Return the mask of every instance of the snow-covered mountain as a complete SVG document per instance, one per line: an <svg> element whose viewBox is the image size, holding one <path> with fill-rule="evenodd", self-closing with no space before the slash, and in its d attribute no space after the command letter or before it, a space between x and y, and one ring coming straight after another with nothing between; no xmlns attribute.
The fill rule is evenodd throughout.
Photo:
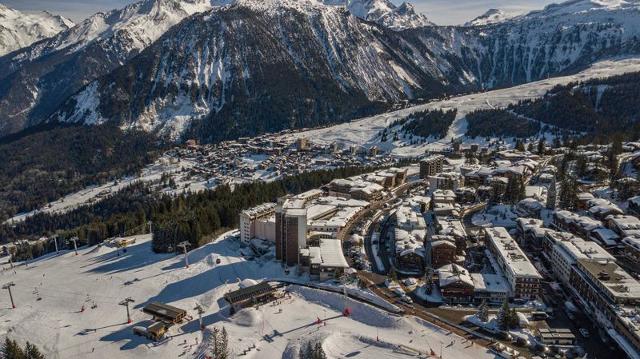
<svg viewBox="0 0 640 359"><path fill-rule="evenodd" d="M290 127L314 125L347 119L374 109L382 110L389 103L416 96L437 96L447 88L461 90L470 84L466 73L445 57L457 58L461 55L447 39L458 38L453 29L438 29L405 38L398 32L371 24L351 15L345 8L309 1L262 0L258 1L241 1L231 7L194 16L175 27L162 39L121 68L91 84L71 99L55 116L55 120L66 122L99 123L108 120L117 121L124 127L138 127L176 137L194 120L200 120L205 133L216 139ZM422 52L426 50L437 52L439 57Z"/></svg>
<svg viewBox="0 0 640 359"><path fill-rule="evenodd" d="M483 26L487 25L496 24L504 21L514 17L514 16L500 9L490 9L482 15L477 17L470 21L464 24L464 26Z"/></svg>
<svg viewBox="0 0 640 359"><path fill-rule="evenodd" d="M53 15L47 12L33 13L25 13L12 9L0 4L0 56L30 45L35 42L43 39L51 37L62 31L67 30L75 25L72 21L61 16Z"/></svg>
<svg viewBox="0 0 640 359"><path fill-rule="evenodd" d="M433 25L425 15L416 12L414 7L411 3L404 2L398 7L387 0L346 0L346 6L353 15L365 20L374 22L394 30L403 30L407 29ZM325 0L336 3L335 0Z"/></svg>
<svg viewBox="0 0 640 359"><path fill-rule="evenodd" d="M407 5L397 7L384 0L352 0L346 4L338 0L230 0L216 3L200 0L147 0L106 18L127 18L126 24L139 24L134 19L144 19L145 24L177 22L181 15L210 7L207 11L190 16L164 33L159 40L148 46L162 31L148 32L141 25L113 26L87 41L66 45L63 41L46 40L0 59L0 84L0 136L47 120L86 123L116 122L125 127L139 127L175 138L184 133L206 139L218 139L275 130L343 121L368 112L379 111L398 101L487 88L510 86L582 69L592 63L607 57L640 55L640 0L616 1L574 0L496 23L462 27L418 26L409 20L407 27L398 27L382 20L414 11ZM50 54L22 64L16 57L47 46L57 48ZM69 37L69 30L53 38Z"/></svg>
<svg viewBox="0 0 640 359"><path fill-rule="evenodd" d="M640 15L637 10L624 7L604 7L591 11L587 17L581 12L549 13L543 17L544 11L482 27L422 27L399 32L361 22L359 18L388 11L383 2L369 8L365 13L312 1L244 0L231 7L194 17L176 27L163 38L125 66L93 83L71 99L53 116L56 121L94 123L115 121L126 127L138 127L168 135L175 139L194 123L191 134L216 139L275 130L295 126L302 127L347 119L382 104L418 97L432 97L444 93L519 84L578 69L608 55L640 54L640 43L637 38ZM567 7L577 6L572 1Z"/></svg>
<svg viewBox="0 0 640 359"><path fill-rule="evenodd" d="M479 27L471 27L468 34L479 39L481 46L478 51L483 53L478 75L484 87L504 86L532 81L561 73L578 70L602 58L621 55L640 54L640 0L572 0L559 4L549 5L545 9L520 16L491 25Z"/></svg>
<svg viewBox="0 0 640 359"><path fill-rule="evenodd" d="M227 4L226 0L143 0L120 9L94 15L73 27L54 36L0 58L0 82L4 83L0 88L0 134L11 133L38 122L49 115L64 100L92 80L109 72L127 61L156 40L169 29L183 19L195 13L206 11L215 6Z"/></svg>

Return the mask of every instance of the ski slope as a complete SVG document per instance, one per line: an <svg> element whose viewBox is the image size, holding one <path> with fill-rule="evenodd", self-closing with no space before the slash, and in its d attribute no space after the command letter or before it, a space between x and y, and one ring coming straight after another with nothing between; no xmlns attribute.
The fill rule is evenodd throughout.
<svg viewBox="0 0 640 359"><path fill-rule="evenodd" d="M154 254L150 249L150 235L138 236L126 253L117 254L116 250L107 246L82 248L78 252L68 251L43 257L11 270L5 262L0 273L0 283L14 282L13 293L18 308L11 310L7 291L0 292L0 336L8 335L21 342L28 340L39 346L49 358L203 358L210 344L212 328L224 326L230 335L229 345L235 356L246 352L246 358L297 358L298 348L308 340L321 341L329 357L390 358L405 358L407 353L438 351L442 344L445 355L457 358L493 358L486 350L418 319L399 317L359 302L345 299L339 294L298 286L289 286L292 295L277 305L266 304L259 309L246 309L230 317L223 297L224 293L239 288L240 279L290 278L305 282L306 278L284 273L279 263L266 259L246 260L241 253L248 252L230 232L213 242L189 253L190 268L184 268L183 257L169 254ZM194 320L171 327L165 342L153 343L132 333L132 326L149 324L150 317L140 310L149 301L162 301L187 310ZM132 297L132 324L127 324L125 308L117 304L127 297ZM196 303L204 307L203 320L208 329L200 332L195 309ZM339 315L346 304L353 310L352 317L346 318ZM326 325L317 325L317 318L326 319Z"/></svg>
<svg viewBox="0 0 640 359"><path fill-rule="evenodd" d="M356 120L346 123L324 128L292 133L283 136L296 138L307 137L316 143L327 144L337 142L347 146L363 146L367 148L376 146L399 157L410 157L422 155L427 150L437 150L449 145L452 139L464 137L467 129L466 114L479 109L487 109L504 107L522 100L539 98L554 87L558 85L565 85L572 82L608 77L626 73L640 71L640 58L626 58L599 62L587 69L576 74L534 82L514 87L456 97L446 100L433 102L396 111ZM395 120L402 119L416 112L435 109L448 110L457 109L456 119L443 139L428 141L428 143L413 145L401 139L393 142L381 142L376 136L379 132L391 125ZM476 138L475 143L483 142Z"/></svg>

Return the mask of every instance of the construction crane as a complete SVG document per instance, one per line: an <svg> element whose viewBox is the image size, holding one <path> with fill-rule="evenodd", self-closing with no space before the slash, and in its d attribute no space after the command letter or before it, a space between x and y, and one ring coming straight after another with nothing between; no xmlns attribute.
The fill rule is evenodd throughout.
<svg viewBox="0 0 640 359"><path fill-rule="evenodd" d="M12 282L11 282L2 286L2 289L8 290L10 299L12 306L13 309L17 308L16 307L16 305L15 305L11 290L11 286L12 287L16 285Z"/></svg>
<svg viewBox="0 0 640 359"><path fill-rule="evenodd" d="M122 301L118 304L126 307L127 317L127 323L130 324L132 323L131 317L130 316L129 303L132 303L136 301L131 298L132 297L127 297Z"/></svg>

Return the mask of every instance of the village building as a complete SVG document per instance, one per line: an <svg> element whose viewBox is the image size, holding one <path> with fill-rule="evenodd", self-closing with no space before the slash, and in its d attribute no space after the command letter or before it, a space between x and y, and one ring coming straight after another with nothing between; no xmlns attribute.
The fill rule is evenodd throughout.
<svg viewBox="0 0 640 359"><path fill-rule="evenodd" d="M267 282L261 282L254 285L246 286L234 291L229 292L224 295L224 299L231 305L231 314L233 314L241 309L268 302L275 299L276 288Z"/></svg>
<svg viewBox="0 0 640 359"><path fill-rule="evenodd" d="M471 275L474 285L474 303L479 304L485 302L496 305L503 303L506 298L508 298L509 292L509 286L501 275L480 273L472 273Z"/></svg>
<svg viewBox="0 0 640 359"><path fill-rule="evenodd" d="M542 277L520 248L516 242L503 227L485 228L486 238L485 242L489 251L493 256L498 266L496 269L502 273L510 287L510 294L517 299L535 299L540 293L541 283Z"/></svg>
<svg viewBox="0 0 640 359"><path fill-rule="evenodd" d="M445 163L445 157L442 155L433 155L421 160L420 163L420 178L425 179L429 177L429 176L433 176L443 171L444 161Z"/></svg>
<svg viewBox="0 0 640 359"><path fill-rule="evenodd" d="M442 267L438 268L438 283L442 297L447 304L471 303L474 295L474 285L473 280L468 271L463 267L456 264L449 264Z"/></svg>
<svg viewBox="0 0 640 359"><path fill-rule="evenodd" d="M626 215L613 215L606 218L606 223L607 227L615 232L622 238L624 238L636 235L640 235L640 219L634 216Z"/></svg>
<svg viewBox="0 0 640 359"><path fill-rule="evenodd" d="M240 238L243 243L249 243L250 239L257 238L275 241L275 213L276 203L266 203L256 207L242 211L240 214L239 222Z"/></svg>

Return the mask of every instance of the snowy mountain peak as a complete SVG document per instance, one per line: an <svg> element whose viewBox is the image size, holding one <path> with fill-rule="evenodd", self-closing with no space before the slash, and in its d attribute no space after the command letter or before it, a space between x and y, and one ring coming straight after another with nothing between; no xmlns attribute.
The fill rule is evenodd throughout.
<svg viewBox="0 0 640 359"><path fill-rule="evenodd" d="M347 0L347 7L351 13L355 16L365 20L375 22L388 28L395 30L402 30L406 29L433 25L425 15L416 12L412 4L405 2L397 7L388 0Z"/></svg>
<svg viewBox="0 0 640 359"><path fill-rule="evenodd" d="M35 42L43 39L51 37L62 31L66 30L74 26L72 21L61 16L51 14L47 12L33 13L34 14L25 13L12 9L0 4L0 56L30 45Z"/></svg>
<svg viewBox="0 0 640 359"><path fill-rule="evenodd" d="M464 26L481 26L499 23L505 21L513 16L500 9L490 9L482 15L477 17L474 19L464 24Z"/></svg>
<svg viewBox="0 0 640 359"><path fill-rule="evenodd" d="M590 12L606 10L618 10L631 9L640 10L640 0L571 0L560 3L547 5L543 10L532 12L526 16L541 16L545 17L554 16L559 16L573 14L586 14Z"/></svg>
<svg viewBox="0 0 640 359"><path fill-rule="evenodd" d="M96 13L71 29L62 32L48 42L34 49L32 53L27 54L29 58L39 57L50 52L64 49L71 52L78 51L94 41L104 41L116 36L122 39L127 51L138 51L147 47L171 27L190 15L207 11L216 6L224 5L230 1L222 0L144 0L126 6L121 9L113 10L106 13Z"/></svg>

